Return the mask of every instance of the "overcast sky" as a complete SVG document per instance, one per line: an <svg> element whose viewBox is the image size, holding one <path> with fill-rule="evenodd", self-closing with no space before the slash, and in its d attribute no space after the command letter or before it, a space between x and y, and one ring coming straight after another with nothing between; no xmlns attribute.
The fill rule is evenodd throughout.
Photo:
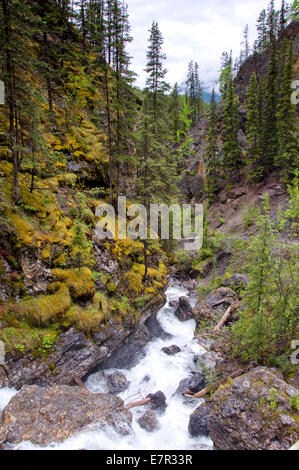
<svg viewBox="0 0 299 470"><path fill-rule="evenodd" d="M166 67L168 71L167 79L172 85L176 82L182 83L185 78L188 62L193 60L198 62L200 69L200 79L205 85L212 87L216 82L220 65L221 52L232 49L235 57L239 54L242 35L244 28L248 23L251 42L256 38L256 21L261 10L268 5L269 0L126 0L128 7L134 40L128 49L133 57L132 68L138 74L137 85L143 87L145 83L145 78L146 50L148 45L149 29L153 21L157 21L164 38L164 51L167 55ZM276 5L279 9L280 0L276 0Z"/></svg>

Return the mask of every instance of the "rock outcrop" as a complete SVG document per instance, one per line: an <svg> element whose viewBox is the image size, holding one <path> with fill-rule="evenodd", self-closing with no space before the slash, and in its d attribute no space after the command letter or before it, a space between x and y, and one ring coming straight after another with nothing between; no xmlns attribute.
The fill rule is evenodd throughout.
<svg viewBox="0 0 299 470"><path fill-rule="evenodd" d="M118 397L107 394L92 394L80 387L60 386L56 385L48 388L34 386L24 386L20 392L13 397L3 412L0 428L0 443L8 443L15 444L26 440L38 445L45 446L54 442L62 442L73 434L83 430L92 424L94 428L100 428L107 425L113 427L119 434L127 434L131 431L132 413L124 408L123 401Z"/></svg>
<svg viewBox="0 0 299 470"><path fill-rule="evenodd" d="M284 381L281 373L274 369L268 369L264 367L258 367L220 387L214 396L211 405L211 413L208 419L208 427L210 436L214 443L214 447L219 450L287 450L298 440L299 432L299 413L294 404L294 397L299 395L299 390L291 386Z"/></svg>
<svg viewBox="0 0 299 470"><path fill-rule="evenodd" d="M193 310L187 298L185 297L180 297L179 300L179 305L177 309L176 309L174 313L177 318L181 321L187 321L193 318L194 317Z"/></svg>
<svg viewBox="0 0 299 470"><path fill-rule="evenodd" d="M190 416L188 428L189 433L192 437L205 436L209 436L208 422L208 418L211 410L209 404L204 403L198 407Z"/></svg>

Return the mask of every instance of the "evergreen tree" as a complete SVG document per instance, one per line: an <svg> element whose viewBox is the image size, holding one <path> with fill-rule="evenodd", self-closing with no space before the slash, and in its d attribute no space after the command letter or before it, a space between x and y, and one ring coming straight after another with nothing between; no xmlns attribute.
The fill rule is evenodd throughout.
<svg viewBox="0 0 299 470"><path fill-rule="evenodd" d="M268 40L268 44L272 44L274 40L276 40L277 35L278 23L278 17L277 13L275 9L275 0L271 0L268 6L267 17L267 22Z"/></svg>
<svg viewBox="0 0 299 470"><path fill-rule="evenodd" d="M278 103L277 125L278 133L278 151L275 157L274 162L275 165L285 170L286 173L291 173L298 165L298 140L295 134L297 130L295 112L295 106L292 104L291 99L292 90L291 85L293 77L293 41L289 42L285 42L286 57L283 65L282 76L282 80L280 92L280 97Z"/></svg>
<svg viewBox="0 0 299 470"><path fill-rule="evenodd" d="M221 96L222 94L222 99L224 102L227 96L227 93L232 76L233 69L232 58L232 50L229 55L226 51L222 55L222 61L220 75L219 81Z"/></svg>
<svg viewBox="0 0 299 470"><path fill-rule="evenodd" d="M164 93L169 90L169 85L166 83L165 78L167 71L164 67L163 63L167 56L162 52L163 41L163 37L161 33L157 22L153 22L150 32L149 45L147 53L147 60L146 71L148 75L146 82L146 91L150 94L152 103L151 108L153 115L154 121L157 122L161 108ZM157 126L155 126L155 133L157 133Z"/></svg>
<svg viewBox="0 0 299 470"><path fill-rule="evenodd" d="M231 75L227 84L224 102L224 107L222 121L223 119L223 136L224 140L223 147L223 166L226 172L227 176L231 177L233 181L238 178L239 170L242 165L242 154L240 145L238 139L238 132L239 128L238 117L238 102L234 92L232 75Z"/></svg>
<svg viewBox="0 0 299 470"><path fill-rule="evenodd" d="M40 127L42 116L41 105L43 101L41 93L35 85L34 78L37 66L36 53L32 44L32 38L39 32L40 22L34 11L35 5L28 1L24 1L21 8L19 0L2 0L0 15L1 34L0 39L1 44L0 53L0 60L3 71L3 78L5 83L9 128L8 132L13 166L13 202L18 203L20 199L19 178L19 173L22 164L33 171L35 157L41 158L44 150Z"/></svg>
<svg viewBox="0 0 299 470"><path fill-rule="evenodd" d="M177 142L178 136L179 127L180 105L180 100L178 90L178 85L176 82L171 93L170 111L171 121L171 129L173 137L174 142Z"/></svg>
<svg viewBox="0 0 299 470"><path fill-rule="evenodd" d="M267 46L268 44L267 23L267 16L266 11L267 10L263 9L260 14L257 24L258 39L257 40L258 51L260 52L264 50Z"/></svg>
<svg viewBox="0 0 299 470"><path fill-rule="evenodd" d="M250 48L248 35L249 29L247 24L244 30L243 37L243 43L242 43L244 47L244 59L242 60L247 60L250 54Z"/></svg>
<svg viewBox="0 0 299 470"><path fill-rule="evenodd" d="M263 172L264 176L269 174L273 167L274 161L277 151L278 145L277 122L277 81L278 77L277 60L276 41L274 40L272 44L271 56L266 80L265 91L265 100L263 124L263 135L262 139L263 145Z"/></svg>
<svg viewBox="0 0 299 470"><path fill-rule="evenodd" d="M253 168L250 176L253 178L257 178L261 176L262 170L262 111L261 94L254 71L251 76L247 95L248 99L247 110L248 108L246 127L247 141L248 161L252 164Z"/></svg>
<svg viewBox="0 0 299 470"><path fill-rule="evenodd" d="M279 35L281 35L284 31L286 27L287 21L287 16L286 18L287 12L287 8L285 0L282 0L281 8L280 12L279 21Z"/></svg>
<svg viewBox="0 0 299 470"><path fill-rule="evenodd" d="M213 200L215 194L219 188L220 180L220 172L219 151L217 140L218 140L217 115L216 111L217 107L215 99L215 91L213 88L210 103L209 113L208 132L207 138L206 161L206 188L210 199Z"/></svg>
<svg viewBox="0 0 299 470"><path fill-rule="evenodd" d="M143 106L138 132L137 148L138 164L137 168L138 172L138 177L135 182L137 200L144 205L149 215L150 204L155 203L166 203L171 202L171 200L177 192L177 188L175 184L176 178L176 170L175 161L171 152L170 146L166 143L159 142L155 132L155 126L151 109L152 95L147 95ZM144 281L147 281L148 269L148 249L149 243L147 239L143 241L144 245L144 264L145 266Z"/></svg>

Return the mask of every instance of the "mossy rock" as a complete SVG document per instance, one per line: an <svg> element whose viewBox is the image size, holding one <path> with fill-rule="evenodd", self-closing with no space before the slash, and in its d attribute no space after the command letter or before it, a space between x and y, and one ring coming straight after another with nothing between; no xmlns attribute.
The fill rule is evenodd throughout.
<svg viewBox="0 0 299 470"><path fill-rule="evenodd" d="M59 319L62 315L71 305L71 299L68 287L62 284L55 294L40 296L29 299L25 299L19 302L17 311L20 318L28 321L31 325L38 326L44 326Z"/></svg>
<svg viewBox="0 0 299 470"><path fill-rule="evenodd" d="M95 291L95 283L92 277L92 272L87 267L80 268L71 270L65 269L53 269L52 274L55 280L63 282L69 289L71 295L74 300L84 297L85 298L90 298L94 295Z"/></svg>

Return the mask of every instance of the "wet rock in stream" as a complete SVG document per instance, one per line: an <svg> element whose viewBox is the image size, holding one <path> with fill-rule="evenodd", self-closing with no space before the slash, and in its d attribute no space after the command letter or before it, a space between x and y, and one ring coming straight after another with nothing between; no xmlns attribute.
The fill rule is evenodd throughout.
<svg viewBox="0 0 299 470"><path fill-rule="evenodd" d="M103 371L103 376L105 377L109 393L114 394L112 395L120 393L124 391L129 387L129 383L124 374L119 371Z"/></svg>
<svg viewBox="0 0 299 470"><path fill-rule="evenodd" d="M163 347L161 350L161 351L170 356L172 356L178 354L180 351L181 353L181 348L176 345L172 345L168 347Z"/></svg>
<svg viewBox="0 0 299 470"><path fill-rule="evenodd" d="M125 435L131 432L132 415L130 411L124 408L124 402L118 397L107 394L93 394L82 388L65 385L57 385L49 387L30 386L26 385L11 400L3 412L0 424L0 443L11 443L15 444L27 440L35 444L43 446L56 442L61 442L76 433L85 429L91 425L96 428L101 428L107 425L112 426L120 434Z"/></svg>
<svg viewBox="0 0 299 470"><path fill-rule="evenodd" d="M180 297L179 300L179 305L175 312L174 313L177 318L181 321L187 321L195 317L194 316L193 310L187 298L188 297Z"/></svg>
<svg viewBox="0 0 299 470"><path fill-rule="evenodd" d="M158 429L159 426L157 418L154 412L150 410L148 410L136 421L139 423L140 427L144 429L149 432L152 432Z"/></svg>

